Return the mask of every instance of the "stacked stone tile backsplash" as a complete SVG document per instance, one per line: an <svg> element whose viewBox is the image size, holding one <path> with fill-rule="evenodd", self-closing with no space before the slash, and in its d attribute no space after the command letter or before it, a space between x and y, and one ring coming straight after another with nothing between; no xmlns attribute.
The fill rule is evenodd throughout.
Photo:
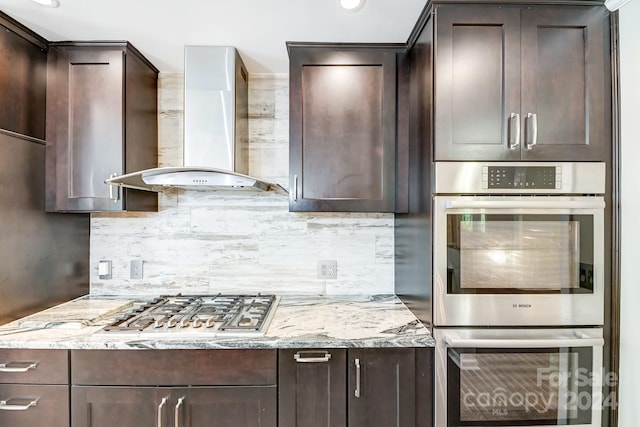
<svg viewBox="0 0 640 427"><path fill-rule="evenodd" d="M172 190L160 195L160 208L158 213L93 214L91 222L91 293L105 295L153 295L170 293L267 292L294 294L354 294L393 293L393 214L331 213L289 213L288 197L282 195ZM249 80L249 174L288 186L288 75L252 74ZM183 74L160 74L159 86L159 166L179 166L182 162ZM338 260L338 278L334 280L317 280L317 261L323 259ZM112 260L113 278L105 281L98 278L97 266L100 259ZM129 279L130 260L144 260L144 279L138 280Z"/></svg>

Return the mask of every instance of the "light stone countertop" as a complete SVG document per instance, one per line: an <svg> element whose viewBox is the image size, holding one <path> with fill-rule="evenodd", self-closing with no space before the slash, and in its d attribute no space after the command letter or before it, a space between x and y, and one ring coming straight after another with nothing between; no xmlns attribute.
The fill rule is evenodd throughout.
<svg viewBox="0 0 640 427"><path fill-rule="evenodd" d="M152 338L113 334L97 334L112 318L117 307L126 307L140 301L130 297L86 296L7 324L0 327L0 348L77 349L209 349L238 348L333 348L430 347L435 345L430 333L395 295L352 296L291 296L283 295L265 336L250 337L178 338Z"/></svg>

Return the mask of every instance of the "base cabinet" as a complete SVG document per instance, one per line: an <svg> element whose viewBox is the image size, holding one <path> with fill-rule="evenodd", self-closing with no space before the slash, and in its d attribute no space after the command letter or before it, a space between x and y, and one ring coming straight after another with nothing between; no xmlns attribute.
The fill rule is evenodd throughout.
<svg viewBox="0 0 640 427"><path fill-rule="evenodd" d="M265 427L276 427L276 406L277 392L275 385L258 387L113 387L87 386L73 386L71 393L72 415L72 427L110 427L116 425L120 427L136 427L145 425L161 427L202 427L214 425L227 426Z"/></svg>
<svg viewBox="0 0 640 427"><path fill-rule="evenodd" d="M0 349L0 426L26 426L69 427L69 375L68 364L69 356L67 350L44 350Z"/></svg>
<svg viewBox="0 0 640 427"><path fill-rule="evenodd" d="M432 426L431 394L432 382L432 349L396 348L384 349L279 350L279 427L417 427Z"/></svg>
<svg viewBox="0 0 640 427"><path fill-rule="evenodd" d="M141 426L176 427L231 426L254 427L277 427L277 350L247 350L75 350L71 352L71 427L137 427Z"/></svg>

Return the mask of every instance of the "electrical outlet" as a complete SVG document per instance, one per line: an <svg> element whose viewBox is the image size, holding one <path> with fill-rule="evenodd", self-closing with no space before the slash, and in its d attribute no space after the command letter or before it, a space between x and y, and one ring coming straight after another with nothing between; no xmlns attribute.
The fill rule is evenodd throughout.
<svg viewBox="0 0 640 427"><path fill-rule="evenodd" d="M318 279L337 279L337 260L319 260L317 266L317 273Z"/></svg>
<svg viewBox="0 0 640 427"><path fill-rule="evenodd" d="M130 278L133 279L142 279L143 277L143 260L131 260L130 265Z"/></svg>

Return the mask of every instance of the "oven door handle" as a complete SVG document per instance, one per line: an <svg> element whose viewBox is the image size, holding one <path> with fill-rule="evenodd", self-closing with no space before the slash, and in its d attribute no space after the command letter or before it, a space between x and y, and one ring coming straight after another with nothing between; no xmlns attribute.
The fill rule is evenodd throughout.
<svg viewBox="0 0 640 427"><path fill-rule="evenodd" d="M560 338L538 339L477 339L455 338L445 334L444 341L448 347L457 348L529 348L566 347L600 347L604 346L604 338Z"/></svg>
<svg viewBox="0 0 640 427"><path fill-rule="evenodd" d="M466 200L452 200L446 201L444 205L445 209L604 209L605 203L602 198L592 198L584 200L564 200L560 202L552 200L494 200L484 200L480 201Z"/></svg>

